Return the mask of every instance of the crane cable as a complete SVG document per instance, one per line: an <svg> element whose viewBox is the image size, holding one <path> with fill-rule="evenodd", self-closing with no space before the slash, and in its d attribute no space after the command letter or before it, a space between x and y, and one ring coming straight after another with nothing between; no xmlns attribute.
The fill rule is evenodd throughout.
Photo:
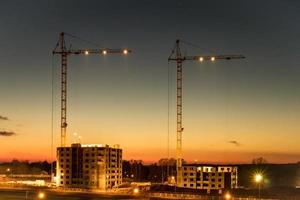
<svg viewBox="0 0 300 200"><path fill-rule="evenodd" d="M102 46L98 44L88 40L82 38L78 36L73 35L69 33L66 33L65 31L65 35L67 35L72 38L79 40L88 44L94 45L95 46L100 47Z"/></svg>
<svg viewBox="0 0 300 200"><path fill-rule="evenodd" d="M51 74L51 152L50 156L51 156L50 160L51 166L51 180L52 182L53 168L53 160L54 160L53 156L54 140L54 56L52 53L52 57Z"/></svg>
<svg viewBox="0 0 300 200"><path fill-rule="evenodd" d="M168 60L168 77L167 81L168 81L167 87L168 85L167 100L168 105L167 108L167 178L169 175L169 170L170 154L170 76L171 78L170 73L170 63Z"/></svg>
<svg viewBox="0 0 300 200"><path fill-rule="evenodd" d="M212 49L205 48L200 46L201 45L194 44L190 42L184 40L180 40L181 42L192 47L200 49L204 51L206 51L210 53L217 54L218 54L216 50Z"/></svg>

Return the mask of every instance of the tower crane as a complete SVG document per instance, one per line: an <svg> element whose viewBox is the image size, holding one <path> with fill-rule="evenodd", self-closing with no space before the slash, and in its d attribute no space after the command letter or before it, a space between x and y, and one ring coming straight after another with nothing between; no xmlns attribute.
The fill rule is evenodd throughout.
<svg viewBox="0 0 300 200"><path fill-rule="evenodd" d="M174 47L168 59L169 63L171 61L175 61L177 65L177 76L176 80L177 80L176 84L177 88L176 98L177 102L176 109L177 114L176 123L176 168L177 176L176 183L178 187L182 186L182 159L183 161L182 152L182 134L184 129L183 126L183 120L182 122L183 117L182 113L183 107L182 96L183 77L182 79L183 71L183 62L186 61L195 61L202 62L209 61L214 62L215 60L226 59L224 60L238 59L242 59L246 58L242 55L204 55L186 56L182 55L180 47L180 43L184 42L178 39L177 39Z"/></svg>
<svg viewBox="0 0 300 200"><path fill-rule="evenodd" d="M79 55L81 54L86 55L93 54L102 55L104 56L108 54L122 54L126 55L132 51L128 49L113 49L109 48L91 49L75 49L67 48L66 45L65 36L76 37L72 35L67 33L61 32L59 37L59 41L57 43L55 48L52 53L55 54L59 54L61 57L61 127L61 147L66 147L67 125L67 72L67 64L68 56L73 55Z"/></svg>

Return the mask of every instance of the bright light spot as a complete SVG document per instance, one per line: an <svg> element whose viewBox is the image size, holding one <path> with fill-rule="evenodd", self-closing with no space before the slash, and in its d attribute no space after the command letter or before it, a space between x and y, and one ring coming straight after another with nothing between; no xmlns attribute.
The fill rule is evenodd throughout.
<svg viewBox="0 0 300 200"><path fill-rule="evenodd" d="M134 188L133 192L134 194L138 194L139 192L139 188Z"/></svg>
<svg viewBox="0 0 300 200"><path fill-rule="evenodd" d="M40 199L44 199L45 197L45 193L41 192L39 192L38 197Z"/></svg>
<svg viewBox="0 0 300 200"><path fill-rule="evenodd" d="M123 54L127 55L128 54L128 50L126 49L124 49L123 52Z"/></svg>
<svg viewBox="0 0 300 200"><path fill-rule="evenodd" d="M256 174L255 177L255 182L260 183L262 181L263 177L261 174Z"/></svg>
<svg viewBox="0 0 300 200"><path fill-rule="evenodd" d="M227 199L227 200L231 199L231 197L230 193L226 193L225 195L225 199Z"/></svg>
<svg viewBox="0 0 300 200"><path fill-rule="evenodd" d="M107 50L103 50L102 53L104 55L108 54L107 53Z"/></svg>
<svg viewBox="0 0 300 200"><path fill-rule="evenodd" d="M175 177L173 176L170 178L173 180L175 180Z"/></svg>
<svg viewBox="0 0 300 200"><path fill-rule="evenodd" d="M9 171L12 169L8 168L6 170L7 172L11 172Z"/></svg>
<svg viewBox="0 0 300 200"><path fill-rule="evenodd" d="M202 62L203 62L204 58L203 57L199 57L199 61Z"/></svg>
<svg viewBox="0 0 300 200"><path fill-rule="evenodd" d="M211 61L215 61L215 57L211 57Z"/></svg>
<svg viewBox="0 0 300 200"><path fill-rule="evenodd" d="M86 50L84 53L86 54L84 55L88 55L89 53L90 52Z"/></svg>

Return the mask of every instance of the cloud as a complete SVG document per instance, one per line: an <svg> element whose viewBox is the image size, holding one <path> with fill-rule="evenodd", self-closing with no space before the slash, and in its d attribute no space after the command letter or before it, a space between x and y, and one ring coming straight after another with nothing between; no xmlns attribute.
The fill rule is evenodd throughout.
<svg viewBox="0 0 300 200"><path fill-rule="evenodd" d="M2 116L0 114L0 120L9 120L8 117Z"/></svg>
<svg viewBox="0 0 300 200"><path fill-rule="evenodd" d="M11 136L16 135L16 133L11 131L0 131L0 136Z"/></svg>
<svg viewBox="0 0 300 200"><path fill-rule="evenodd" d="M240 146L240 143L238 141L232 140L233 141L228 141L228 143L229 143L236 146Z"/></svg>

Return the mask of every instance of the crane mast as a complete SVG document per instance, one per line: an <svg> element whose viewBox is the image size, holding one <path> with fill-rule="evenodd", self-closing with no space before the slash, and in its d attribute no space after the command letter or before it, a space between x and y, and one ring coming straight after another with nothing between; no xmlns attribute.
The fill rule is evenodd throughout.
<svg viewBox="0 0 300 200"><path fill-rule="evenodd" d="M131 50L125 49L113 49L109 48L93 49L67 49L66 46L65 36L68 35L66 36L75 37L67 33L61 32L60 35L59 40L57 43L55 48L52 53L61 55L61 122L60 126L61 130L61 147L65 147L66 146L67 134L67 84L67 60L69 55L77 55L82 54L86 55L93 54L104 55L109 54L113 54L117 53L126 55L131 52Z"/></svg>
<svg viewBox="0 0 300 200"><path fill-rule="evenodd" d="M176 116L177 114L176 121L176 170L177 174L176 181L177 186L181 187L182 185L182 163L183 159L182 150L182 136L184 128L183 127L183 95L182 91L183 87L183 62L188 60L195 61L203 62L204 61L211 61L213 62L218 59L224 59L228 60L233 59L241 59L246 58L242 55L219 55L187 56L183 56L181 52L180 45L181 40L177 39L174 47L168 59L168 61L175 61L176 63L176 72L177 70L176 77L177 75L176 81L177 79L176 86Z"/></svg>

